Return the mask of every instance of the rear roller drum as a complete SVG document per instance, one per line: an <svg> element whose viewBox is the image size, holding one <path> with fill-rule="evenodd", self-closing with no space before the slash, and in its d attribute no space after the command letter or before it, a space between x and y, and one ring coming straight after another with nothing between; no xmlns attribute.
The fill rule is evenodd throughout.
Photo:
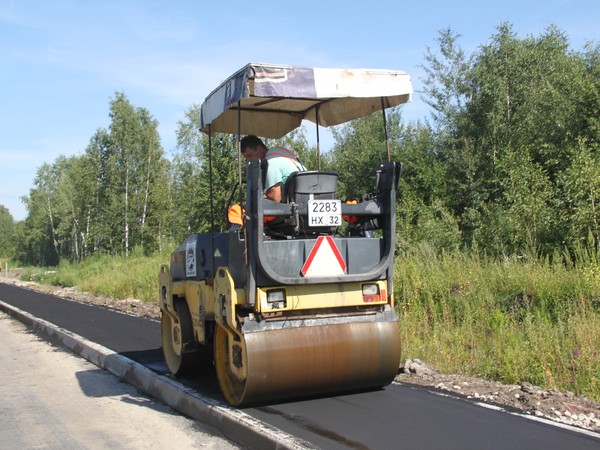
<svg viewBox="0 0 600 450"><path fill-rule="evenodd" d="M221 325L217 325L215 330L214 349L215 366L219 384L222 392L228 402L233 405L240 405L242 401L245 388L245 380L238 375L233 373L231 369L232 362L229 350L229 335Z"/></svg>
<svg viewBox="0 0 600 450"><path fill-rule="evenodd" d="M190 374L197 368L198 362L198 355L196 351L186 350L185 345L193 344L193 327L190 313L186 303L183 299L174 301L175 317L163 312L161 316L161 329L163 354L169 370L173 374L178 376L183 375Z"/></svg>

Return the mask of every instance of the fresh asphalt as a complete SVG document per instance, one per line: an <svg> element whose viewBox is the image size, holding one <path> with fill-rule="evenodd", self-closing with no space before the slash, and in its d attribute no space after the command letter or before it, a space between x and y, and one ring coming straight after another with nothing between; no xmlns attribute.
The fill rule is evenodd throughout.
<svg viewBox="0 0 600 450"><path fill-rule="evenodd" d="M464 398L443 395L435 390L412 386L394 384L380 390L328 397L304 399L243 409L240 413L256 420L235 419L236 424L242 422L257 435L257 424L265 423L265 433L281 429L281 436L294 436L289 441L289 448L358 449L390 449L407 448L430 449L581 449L600 449L598 434L577 432L569 427L560 427L544 421L530 420L509 412L482 407ZM156 378L169 380L162 356L159 322L118 312L105 308L80 303L6 284L0 284L0 301L109 349L128 360L132 360L150 369ZM213 371L210 367L194 380L182 380L194 394L208 404L212 414L228 414L228 408L214 408L223 402ZM287 447L276 440L266 442L273 448ZM255 441L247 443L249 447L265 446L265 442ZM253 439L250 432L247 439Z"/></svg>

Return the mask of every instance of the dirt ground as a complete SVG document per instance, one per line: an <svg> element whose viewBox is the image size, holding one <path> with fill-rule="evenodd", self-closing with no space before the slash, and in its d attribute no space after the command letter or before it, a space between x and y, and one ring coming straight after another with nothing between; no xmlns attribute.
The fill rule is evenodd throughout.
<svg viewBox="0 0 600 450"><path fill-rule="evenodd" d="M412 384L429 387L491 404L518 410L525 414L529 414L600 433L600 404L584 397L579 397L570 392L562 392L552 389L545 389L523 382L517 385L507 385L497 382L459 375L437 373L436 369L417 359L404 361L401 365L396 381L401 383ZM73 288L64 288L40 285L36 283L19 280L19 271L0 272L0 282L13 284L72 300L104 306L144 317L159 318L160 312L157 303L145 303L137 299L118 300L106 297L94 296L88 293L80 292Z"/></svg>

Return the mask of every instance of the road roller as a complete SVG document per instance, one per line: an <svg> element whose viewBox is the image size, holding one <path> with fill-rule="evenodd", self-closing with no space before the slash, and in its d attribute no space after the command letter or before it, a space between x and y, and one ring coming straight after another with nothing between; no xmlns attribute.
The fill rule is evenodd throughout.
<svg viewBox="0 0 600 450"><path fill-rule="evenodd" d="M412 93L410 77L402 71L371 69L325 69L257 63L249 63L226 80L202 103L200 129L208 135L209 151L214 133L226 133L240 136L250 134L277 140L307 121L315 123L319 151L319 127L330 127L380 111L388 152L366 177L372 177L372 190L352 201L337 196L338 173L319 169L294 173L286 182L281 203L264 198L264 182L269 160L257 160L242 164L238 151L239 194L243 221L222 232L192 234L172 253L170 263L159 268L159 298L163 354L169 370L174 376L193 376L194 372L213 364L224 399L233 406L257 404L382 387L392 382L399 368L401 344L393 297L393 269L396 227L396 197L402 164L390 159L385 110L409 101Z"/></svg>

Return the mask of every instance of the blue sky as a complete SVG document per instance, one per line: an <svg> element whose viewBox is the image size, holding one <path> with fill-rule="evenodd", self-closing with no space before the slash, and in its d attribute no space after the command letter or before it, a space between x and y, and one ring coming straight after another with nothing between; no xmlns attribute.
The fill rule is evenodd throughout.
<svg viewBox="0 0 600 450"><path fill-rule="evenodd" d="M37 168L62 154L68 156L82 154L95 130L109 126L108 103L117 91L123 92L135 106L147 108L158 121L163 147L169 156L176 152L175 129L189 107L200 103L226 77L250 61L320 67L376 68L404 70L412 76L415 89L419 89L424 54L428 46L435 49L439 29L450 27L461 35L460 44L467 54L486 43L501 22L510 22L518 36L538 35L551 23L566 33L574 50L581 49L586 41L600 41L600 0L509 0L493 2L436 0L405 2L399 0L358 2L328 0L295 2L277 1L243 1L61 0L0 0L0 203L8 208L15 220L24 220L27 211L19 199L30 192ZM417 93L402 114L408 119L425 118L429 112ZM327 146L326 136L321 145Z"/></svg>

